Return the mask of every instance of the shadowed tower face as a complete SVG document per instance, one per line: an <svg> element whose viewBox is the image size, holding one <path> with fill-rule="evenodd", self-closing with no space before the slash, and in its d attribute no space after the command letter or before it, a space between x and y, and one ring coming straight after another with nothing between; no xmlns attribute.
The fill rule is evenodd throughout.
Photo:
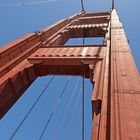
<svg viewBox="0 0 140 140"><path fill-rule="evenodd" d="M138 72L135 65L123 27L114 8L114 3L112 6L112 11L96 13L88 13L82 12L66 19L59 21L51 26L39 32L26 35L15 41L1 48L0 53L0 105L0 116L3 117L4 115L19 98L34 80L39 76L54 74L61 75L80 75L91 80L91 82L94 86L94 92L92 96L93 125L92 130L91 140L120 140L138 139L140 136L140 120L138 119L140 116L139 110L140 110L139 102L140 98L140 82ZM98 45L77 45L69 46L64 44L71 38L88 38L104 38L102 43Z"/></svg>

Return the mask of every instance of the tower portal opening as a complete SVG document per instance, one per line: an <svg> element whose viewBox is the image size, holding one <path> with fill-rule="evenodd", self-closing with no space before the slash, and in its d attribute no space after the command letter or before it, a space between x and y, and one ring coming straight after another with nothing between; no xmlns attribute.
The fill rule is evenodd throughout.
<svg viewBox="0 0 140 140"><path fill-rule="evenodd" d="M92 125L92 110L91 97L93 88L91 83L89 79L85 78L84 81L84 85L82 83L83 78L80 76L56 76L52 75L48 76L38 77L25 92L21 97L4 117L2 121L3 125L0 125L1 126L5 125L5 129L0 127L1 132L6 131L8 132L6 136L2 135L1 134L0 139L12 139L16 140L24 138L25 139L35 139L60 140L68 139L70 140L77 139L81 139L82 135L82 110L83 112L82 103L82 86L84 86L84 132L86 139L90 140ZM7 124L12 122L15 124L6 126Z"/></svg>

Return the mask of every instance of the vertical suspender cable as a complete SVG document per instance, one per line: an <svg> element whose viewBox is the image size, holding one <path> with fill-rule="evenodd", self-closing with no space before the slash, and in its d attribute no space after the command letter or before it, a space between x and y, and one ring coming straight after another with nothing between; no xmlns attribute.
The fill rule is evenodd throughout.
<svg viewBox="0 0 140 140"><path fill-rule="evenodd" d="M81 100L82 94L81 96L82 90L81 88L79 93L81 94L78 94L78 95L73 108L71 113L72 115L70 116L72 116L70 120L69 119L69 123L68 132L64 135L68 134L67 137L68 139L70 136L70 131L72 127L71 124L72 126L73 121L75 121L75 116L77 116L77 113L79 111L79 107L78 104L80 103L81 106ZM80 129L78 129L81 133L81 126ZM79 117L78 115L78 119L79 121ZM81 116L81 111L80 114ZM78 111L77 110L78 108ZM81 120L80 119L80 121L81 121ZM75 136L75 138L76 138L76 137Z"/></svg>
<svg viewBox="0 0 140 140"><path fill-rule="evenodd" d="M66 105L65 110L63 114L63 117L61 119L59 124L60 124L56 135L54 136L53 140L54 140L58 139L58 135L64 123L66 116L68 112L68 110L72 101L74 97L74 95L79 84L79 78L78 78L74 87L72 90L71 97L69 99L68 103Z"/></svg>
<svg viewBox="0 0 140 140"><path fill-rule="evenodd" d="M82 82L82 140L84 140L84 77L83 75Z"/></svg>
<svg viewBox="0 0 140 140"><path fill-rule="evenodd" d="M85 11L84 6L83 0L81 0L81 5L82 11Z"/></svg>
<svg viewBox="0 0 140 140"><path fill-rule="evenodd" d="M52 118L54 114L57 109L57 107L58 107L62 97L64 95L65 91L68 86L69 82L71 79L72 78L69 78L64 87L60 94L60 95L56 103L56 105L55 105L53 110L50 116L49 117L48 121L47 121L43 130L41 133L41 135L40 135L38 140L40 140L44 137L43 136L45 133Z"/></svg>
<svg viewBox="0 0 140 140"><path fill-rule="evenodd" d="M115 7L115 0L112 0L112 11Z"/></svg>
<svg viewBox="0 0 140 140"><path fill-rule="evenodd" d="M85 76L85 71L84 70L86 70L83 68L83 78L82 78L82 140L84 140L84 76ZM85 37L85 30L83 30L83 48L85 44L85 38L84 38ZM84 67L84 66L83 67Z"/></svg>
<svg viewBox="0 0 140 140"><path fill-rule="evenodd" d="M83 35L83 47L85 43L85 39Z"/></svg>
<svg viewBox="0 0 140 140"><path fill-rule="evenodd" d="M50 80L45 86L45 87L41 93L31 107L22 120L18 126L13 133L9 139L10 140L12 140L18 131L21 127L24 122L27 118L36 105L39 101L40 99L44 94L46 90L53 80L54 79L54 75L53 78L52 76Z"/></svg>

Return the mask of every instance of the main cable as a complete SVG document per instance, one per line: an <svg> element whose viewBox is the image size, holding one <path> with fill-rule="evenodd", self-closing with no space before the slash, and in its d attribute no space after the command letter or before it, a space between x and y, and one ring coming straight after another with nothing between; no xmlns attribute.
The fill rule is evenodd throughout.
<svg viewBox="0 0 140 140"><path fill-rule="evenodd" d="M41 93L31 107L26 114L22 120L19 124L18 126L13 133L9 139L10 140L12 140L18 131L21 127L24 122L27 118L36 105L39 101L40 99L44 94L46 90L53 80L55 76L51 77L51 78L48 83L47 83L45 87Z"/></svg>
<svg viewBox="0 0 140 140"><path fill-rule="evenodd" d="M54 108L53 111L50 116L47 122L46 123L44 128L41 134L42 135L40 135L38 140L41 140L48 127L49 124L57 108L60 102L62 97L64 94L69 82L71 79L72 78L69 78L64 87L60 95Z"/></svg>

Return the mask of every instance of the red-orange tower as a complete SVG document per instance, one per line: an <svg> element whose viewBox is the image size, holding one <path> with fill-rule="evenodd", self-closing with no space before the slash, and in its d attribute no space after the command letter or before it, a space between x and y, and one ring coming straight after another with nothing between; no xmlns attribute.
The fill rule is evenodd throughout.
<svg viewBox="0 0 140 140"><path fill-rule="evenodd" d="M140 138L140 81L137 69L135 65L123 27L119 20L118 16L114 8L112 11L109 11L97 13L88 13L82 12L66 19L62 20L39 32L29 34L20 38L1 48L0 49L0 117L2 117L18 99L35 79L39 76L47 75L51 74L80 75L90 79L94 86L94 92L92 96L93 112L93 123L91 140L135 140ZM99 45L91 45L67 46L63 44L70 38L79 38L82 37L104 37L103 43Z"/></svg>

